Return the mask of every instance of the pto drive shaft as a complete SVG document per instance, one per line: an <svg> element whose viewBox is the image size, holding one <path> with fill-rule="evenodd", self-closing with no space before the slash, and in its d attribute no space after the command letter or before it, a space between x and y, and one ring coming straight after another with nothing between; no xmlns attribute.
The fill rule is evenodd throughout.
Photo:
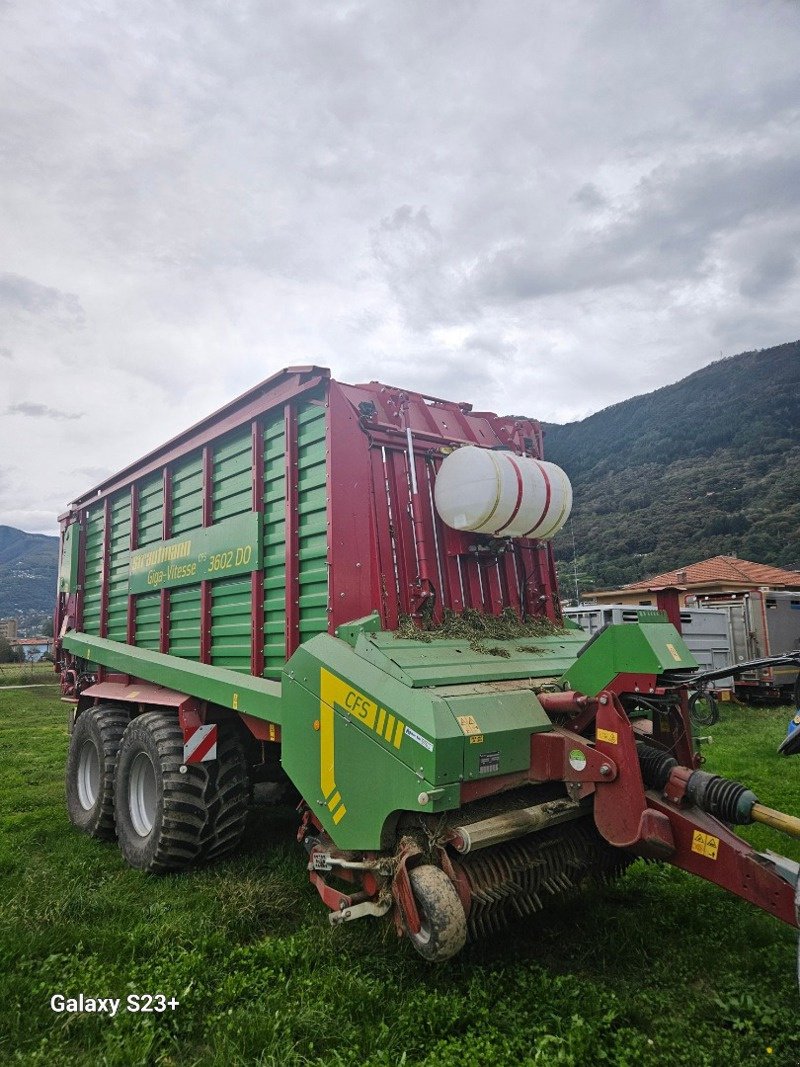
<svg viewBox="0 0 800 1067"><path fill-rule="evenodd" d="M700 809L728 823L740 825L756 822L771 826L791 836L800 838L800 819L762 805L754 793L737 782L699 770L691 771L680 766L674 758L644 743L640 743L637 747L643 779L646 786L663 792L672 799L679 797Z"/></svg>

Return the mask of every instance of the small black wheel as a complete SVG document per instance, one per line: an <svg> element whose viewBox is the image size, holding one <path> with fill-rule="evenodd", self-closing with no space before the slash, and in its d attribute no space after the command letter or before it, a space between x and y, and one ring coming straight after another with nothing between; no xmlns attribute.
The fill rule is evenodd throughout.
<svg viewBox="0 0 800 1067"><path fill-rule="evenodd" d="M450 958L460 951L466 942L467 928L465 912L454 886L443 870L428 863L409 870L409 878L422 925L418 933L407 932L416 951L429 962L440 962Z"/></svg>
<svg viewBox="0 0 800 1067"><path fill-rule="evenodd" d="M116 837L114 810L114 783L120 745L130 717L126 710L114 705L97 705L86 710L77 717L71 736L66 771L66 795L68 816L73 826L97 839L112 840Z"/></svg>
<svg viewBox="0 0 800 1067"><path fill-rule="evenodd" d="M710 726L716 724L719 719L719 710L717 698L711 691L698 691L689 698L689 712L691 721L696 725Z"/></svg>
<svg viewBox="0 0 800 1067"><path fill-rule="evenodd" d="M162 873L188 867L200 858L208 821L206 794L208 773L202 764L189 764L181 774L183 762L183 733L176 718L168 713L148 712L132 720L125 731L120 749L116 775L115 804L118 841L123 857L130 866L152 873Z"/></svg>

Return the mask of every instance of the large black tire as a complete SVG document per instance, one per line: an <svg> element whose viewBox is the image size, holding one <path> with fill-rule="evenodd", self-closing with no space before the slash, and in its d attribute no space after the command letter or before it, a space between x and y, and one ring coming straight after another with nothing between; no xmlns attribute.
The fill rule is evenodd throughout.
<svg viewBox="0 0 800 1067"><path fill-rule="evenodd" d="M78 716L71 735L66 771L66 795L68 815L72 825L93 837L112 841L116 836L114 810L114 781L120 745L130 717L126 709L113 705L95 705Z"/></svg>
<svg viewBox="0 0 800 1067"><path fill-rule="evenodd" d="M206 791L208 816L202 844L202 859L209 861L214 860L235 848L239 843L244 831L248 812L249 782L244 750L234 732L219 725L218 732L217 759L203 765L209 776Z"/></svg>
<svg viewBox="0 0 800 1067"><path fill-rule="evenodd" d="M152 873L164 873L216 858L233 848L241 838L247 814L248 780L243 750L234 734L219 726L217 760L186 766L183 772L183 733L175 716L164 712L148 712L132 721L125 732L119 754L115 795L117 830L120 849L129 866Z"/></svg>
<svg viewBox="0 0 800 1067"><path fill-rule="evenodd" d="M421 924L421 930L415 934L407 930L408 935L416 951L428 962L440 962L450 958L463 948L467 934L467 925L465 912L454 886L443 870L428 863L409 870L409 878L416 902Z"/></svg>

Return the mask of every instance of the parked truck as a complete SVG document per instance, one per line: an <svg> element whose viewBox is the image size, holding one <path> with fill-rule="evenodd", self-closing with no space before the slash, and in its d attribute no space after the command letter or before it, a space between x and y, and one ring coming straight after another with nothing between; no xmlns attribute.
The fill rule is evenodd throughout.
<svg viewBox="0 0 800 1067"><path fill-rule="evenodd" d="M747 662L777 656L800 647L800 592L766 589L753 589L741 594L726 594L706 595L690 598L698 606L687 610L705 609L718 611L726 618L731 634L731 663ZM746 701L774 701L786 703L794 699L796 706L800 704L800 677L792 664L778 666L766 665L746 672L735 679L736 697Z"/></svg>
<svg viewBox="0 0 800 1067"><path fill-rule="evenodd" d="M427 961L445 960L471 939L542 908L549 899L620 872L636 855L662 860L718 884L796 927L798 863L750 847L730 826L759 820L798 834L800 820L763 806L746 787L704 772L692 738L686 688L698 664L664 615L653 611L634 624L609 625L591 639L562 618L550 540L569 515L572 494L564 471L544 460L542 428L528 417L506 417L380 383L347 386L316 366L279 373L74 501L61 518L61 558L55 623L57 668L71 712L66 801L73 826L97 838L116 839L127 863L152 874L180 870L217 858L235 847L245 830L251 791L259 782L289 780L301 798L298 831L310 877L334 924L386 914Z"/></svg>

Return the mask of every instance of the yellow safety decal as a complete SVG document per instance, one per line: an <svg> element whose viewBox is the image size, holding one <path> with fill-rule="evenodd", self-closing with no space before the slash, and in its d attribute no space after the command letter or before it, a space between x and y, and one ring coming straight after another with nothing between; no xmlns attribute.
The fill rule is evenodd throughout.
<svg viewBox="0 0 800 1067"><path fill-rule="evenodd" d="M238 693L234 693L232 697L232 710L238 710Z"/></svg>
<svg viewBox="0 0 800 1067"><path fill-rule="evenodd" d="M128 694L128 698L132 699L138 697L139 693L139 691L138 690L134 690Z"/></svg>
<svg viewBox="0 0 800 1067"><path fill-rule="evenodd" d="M469 740L470 744L480 744L484 742L484 734L478 734L476 735L470 735Z"/></svg>
<svg viewBox="0 0 800 1067"><path fill-rule="evenodd" d="M474 717L470 716L457 716L457 720L464 736L476 735L482 732Z"/></svg>
<svg viewBox="0 0 800 1067"><path fill-rule="evenodd" d="M335 707L349 715L397 749L401 747L405 729L405 723L346 682L322 667L320 673L320 714L319 721L320 743L320 787L325 803L332 813L333 823L338 824L345 815L347 810L336 787L334 766L335 762Z"/></svg>
<svg viewBox="0 0 800 1067"><path fill-rule="evenodd" d="M704 833L700 831L694 831L691 846L692 851L716 861L719 845L719 838L713 835Z"/></svg>
<svg viewBox="0 0 800 1067"><path fill-rule="evenodd" d="M268 732L270 741L274 741L276 738L276 731L275 724L270 723Z"/></svg>
<svg viewBox="0 0 800 1067"><path fill-rule="evenodd" d="M599 727L596 732L596 739L610 744L617 745L618 743L618 736L617 732L606 730Z"/></svg>
<svg viewBox="0 0 800 1067"><path fill-rule="evenodd" d="M675 661L680 663L682 658L673 644L667 643L666 647Z"/></svg>

